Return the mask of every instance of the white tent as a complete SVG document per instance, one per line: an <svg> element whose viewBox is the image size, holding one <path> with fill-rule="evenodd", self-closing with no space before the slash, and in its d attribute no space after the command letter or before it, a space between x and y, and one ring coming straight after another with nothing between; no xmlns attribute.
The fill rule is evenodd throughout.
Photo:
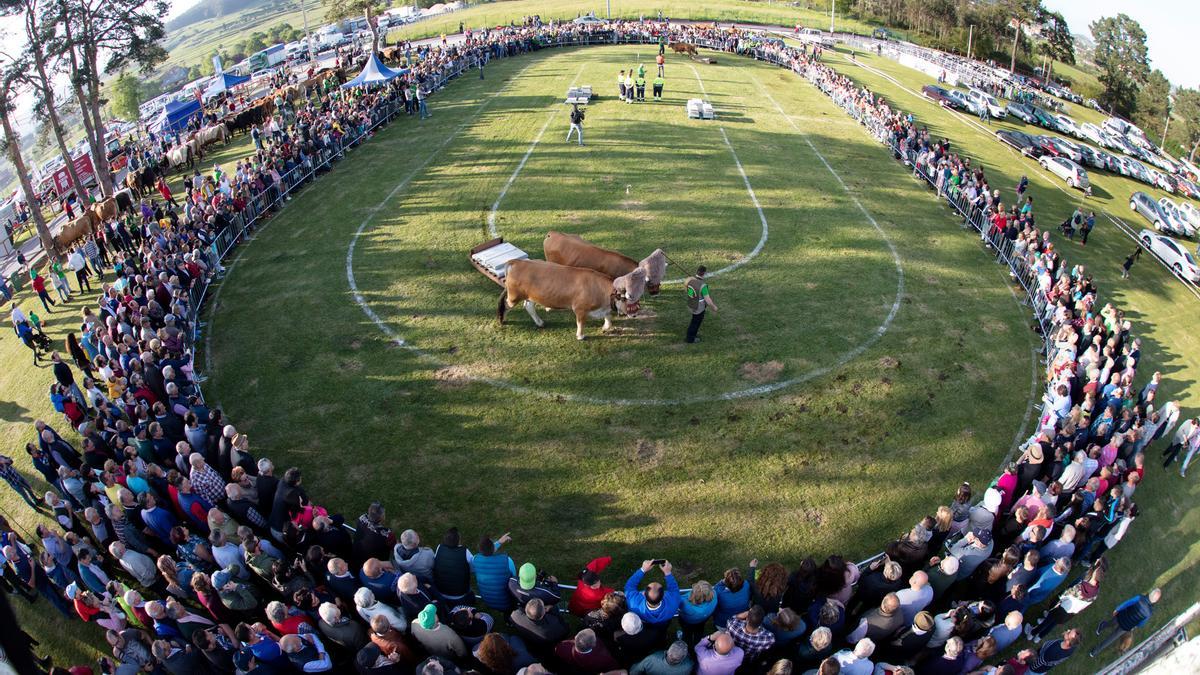
<svg viewBox="0 0 1200 675"><path fill-rule="evenodd" d="M407 69L394 70L384 65L377 55L373 54L368 60L359 74L353 79L342 85L342 88L351 88L359 86L369 86L383 83L407 73Z"/></svg>

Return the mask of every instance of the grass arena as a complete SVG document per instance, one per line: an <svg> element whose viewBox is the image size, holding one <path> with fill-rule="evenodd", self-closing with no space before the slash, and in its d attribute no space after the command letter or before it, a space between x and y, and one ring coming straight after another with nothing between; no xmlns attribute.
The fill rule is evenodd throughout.
<svg viewBox="0 0 1200 675"><path fill-rule="evenodd" d="M1029 401L1033 336L999 269L979 268L980 253L862 131L819 91L789 71L724 53L711 65L676 56L667 59L664 101L628 104L617 99L616 72L646 63L653 78L653 44L549 50L493 63L482 80L464 76L431 101L428 121L393 124L291 204L240 253L210 310L206 345L214 394L256 442L288 451L318 483L351 504L364 493L379 491L427 532L466 522L523 529L522 541L547 565L574 565L563 538L617 554L650 545L704 575L742 557L792 557L837 548L851 530L869 541L903 529L913 514L964 474L985 477L1008 452ZM607 334L592 320L577 343L571 312L544 312L545 330L516 307L502 327L495 317L497 287L467 263L470 248L497 235L538 257L549 230L571 233L639 259L660 247L673 259L661 295L644 298L638 317L617 318ZM688 316L681 280L703 263L723 310L709 319L700 345L682 342ZM586 84L596 91L585 121L586 146L566 142L568 86ZM914 482L903 506L873 494L872 485ZM701 96L718 109L716 120L687 119L683 103ZM946 482L917 468L946 467Z"/></svg>
<svg viewBox="0 0 1200 675"><path fill-rule="evenodd" d="M223 260L228 272L207 292L196 362L207 398L249 437L255 456L300 469L316 502L351 519L375 498L385 502L392 527L416 529L431 546L452 526L467 536L513 531L509 554L569 581L583 560L611 554L621 577L647 557L668 558L684 586L755 558L793 563L838 552L856 561L871 557L969 481L981 492L1034 429L1047 372L1022 289L973 232L863 128L807 79L768 63L701 49L698 60L667 51L664 99L630 103L617 99L616 73L644 64L652 81L656 44L549 48L489 63L483 78L471 70L429 98L430 118L402 117L382 127L263 222ZM637 316L614 316L611 331L591 317L579 342L572 311L540 311L541 329L518 304L497 322L497 286L468 262L471 249L499 236L539 259L550 231L572 234L640 260L659 248L670 258L660 294L643 296ZM1190 401L1197 338L1185 291L1165 271L1143 263L1128 286L1119 286L1116 256L1129 247L1114 229L1099 228L1086 250L1064 247L1066 261L1087 263L1107 301L1126 309L1147 349L1145 371L1163 370L1173 400ZM920 76L880 57L829 51L824 62L890 100L981 165L1007 198L1021 174L1030 174L1043 230L1076 205L1076 197L997 143L988 129L920 100ZM1138 499L1161 516L1143 519L1112 565L1125 581L1106 592L1104 611L1143 585L1185 586L1196 579L1198 516L1186 502L1192 488L1162 489L1159 477ZM683 283L700 264L721 310L708 313L699 345L683 343L689 316ZM1105 175L1095 182L1097 213L1121 214L1130 181ZM566 90L590 84L583 146L570 138ZM242 136L203 161L226 165L254 151ZM8 389L16 402L44 398L44 373ZM689 119L684 103L697 97L713 103L715 120ZM18 609L23 624L45 631L56 620L45 611ZM68 653L92 653L102 634L62 640ZM12 409L20 436L40 407ZM70 321L54 317L49 328L62 333ZM1067 672L1088 672L1084 658Z"/></svg>

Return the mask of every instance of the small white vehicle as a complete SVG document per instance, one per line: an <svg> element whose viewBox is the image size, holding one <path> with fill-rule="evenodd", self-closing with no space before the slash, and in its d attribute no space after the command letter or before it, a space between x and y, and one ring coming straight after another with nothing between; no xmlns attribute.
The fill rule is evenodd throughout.
<svg viewBox="0 0 1200 675"><path fill-rule="evenodd" d="M823 47L829 48L833 48L835 44L831 36L817 29L811 28L803 28L796 37L801 41L809 43L819 44Z"/></svg>
<svg viewBox="0 0 1200 675"><path fill-rule="evenodd" d="M1064 114L1057 114L1054 117L1063 132L1077 138L1082 138L1083 136L1078 126L1072 118Z"/></svg>
<svg viewBox="0 0 1200 675"><path fill-rule="evenodd" d="M1006 118L1007 114L1006 108L993 96L979 89L971 88L966 94L967 100L971 101L973 105L973 110L977 115L986 105L989 116L993 119L1002 119Z"/></svg>
<svg viewBox="0 0 1200 675"><path fill-rule="evenodd" d="M1178 206L1167 197L1163 197L1158 200L1159 208L1167 217L1169 224L1168 229L1188 237L1195 236L1197 228L1180 210Z"/></svg>
<svg viewBox="0 0 1200 675"><path fill-rule="evenodd" d="M1195 227L1200 228L1200 209L1198 209L1189 202L1184 201L1180 204L1178 208L1179 213Z"/></svg>
<svg viewBox="0 0 1200 675"><path fill-rule="evenodd" d="M1098 145L1104 146L1103 130L1096 125L1091 123L1084 123L1078 126L1080 135L1083 139L1088 140Z"/></svg>
<svg viewBox="0 0 1200 675"><path fill-rule="evenodd" d="M1148 229L1142 229L1139 234L1139 239L1143 246L1161 260L1176 274L1190 282L1195 283L1200 282L1200 269L1192 255L1177 242L1169 238L1158 234Z"/></svg>
<svg viewBox="0 0 1200 675"><path fill-rule="evenodd" d="M1069 187L1075 188L1086 191L1090 188L1090 182L1086 170L1069 158L1046 155L1039 159L1039 163L1050 172L1064 179Z"/></svg>

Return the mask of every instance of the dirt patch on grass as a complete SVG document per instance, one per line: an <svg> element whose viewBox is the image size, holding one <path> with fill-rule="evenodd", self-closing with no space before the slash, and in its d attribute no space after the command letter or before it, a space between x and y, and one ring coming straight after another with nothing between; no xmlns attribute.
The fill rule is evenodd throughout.
<svg viewBox="0 0 1200 675"><path fill-rule="evenodd" d="M992 319L984 319L978 323L981 330L988 334L999 333L1005 333L1009 331L1009 326L1006 324L1000 321Z"/></svg>
<svg viewBox="0 0 1200 675"><path fill-rule="evenodd" d="M342 359L339 366L344 370L355 372L361 371L364 367L364 363L359 359Z"/></svg>
<svg viewBox="0 0 1200 675"><path fill-rule="evenodd" d="M879 367L887 369L895 369L899 367L900 361L894 357L888 356L884 356L879 359L878 363Z"/></svg>
<svg viewBox="0 0 1200 675"><path fill-rule="evenodd" d="M361 340L354 340L349 343L350 348L356 350L361 349L363 344Z"/></svg>
<svg viewBox="0 0 1200 675"><path fill-rule="evenodd" d="M455 388L464 386L470 382L470 376L466 368L459 366L449 366L436 370L433 374L439 388Z"/></svg>
<svg viewBox="0 0 1200 675"><path fill-rule="evenodd" d="M758 363L748 362L741 365L738 370L738 374L743 378L759 384L770 382L778 379L784 368L784 364L778 360L773 360L763 363Z"/></svg>
<svg viewBox="0 0 1200 675"><path fill-rule="evenodd" d="M645 202L640 200L626 199L619 202L619 206L623 209L627 210L640 209L645 206Z"/></svg>
<svg viewBox="0 0 1200 675"><path fill-rule="evenodd" d="M651 468L658 465L664 453L662 440L654 441L642 438L638 438L634 445L634 454L633 459L634 463L643 468Z"/></svg>
<svg viewBox="0 0 1200 675"><path fill-rule="evenodd" d="M654 372L651 368L647 367L643 368L641 372L643 377L648 380L654 380L655 376Z"/></svg>

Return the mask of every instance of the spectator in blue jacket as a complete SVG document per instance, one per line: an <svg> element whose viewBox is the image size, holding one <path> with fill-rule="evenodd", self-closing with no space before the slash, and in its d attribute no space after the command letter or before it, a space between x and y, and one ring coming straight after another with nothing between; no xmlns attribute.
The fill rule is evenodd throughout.
<svg viewBox="0 0 1200 675"><path fill-rule="evenodd" d="M360 580L363 585L371 590L379 601L391 605L398 603L398 598L396 590L396 584L398 577L389 562L384 562L374 558L370 558L364 562L360 572Z"/></svg>
<svg viewBox="0 0 1200 675"><path fill-rule="evenodd" d="M1147 594L1141 594L1133 597L1123 603L1114 610L1112 618L1101 621L1096 628L1096 635L1100 636L1107 630L1112 630L1088 653L1092 658L1124 635L1145 624L1153 614L1153 607L1161 598L1161 589L1155 588Z"/></svg>
<svg viewBox="0 0 1200 675"><path fill-rule="evenodd" d="M638 588L645 575L653 566L653 561L647 559L636 572L627 581L625 589L628 610L637 613L644 623L655 625L667 624L673 617L680 604L680 596L678 584L672 574L672 564L665 559L660 566L664 574L666 587L656 582L650 583L644 592Z"/></svg>
<svg viewBox="0 0 1200 675"><path fill-rule="evenodd" d="M733 567L725 571L723 579L714 587L717 603L713 616L715 626L722 629L726 627L728 619L748 609L750 604L751 594L751 586L743 576L741 570ZM750 575L754 574L754 568L750 567Z"/></svg>
<svg viewBox="0 0 1200 675"><path fill-rule="evenodd" d="M494 542L490 537L484 536L480 541L478 552L471 560L470 565L475 577L476 586L479 596L492 610L508 613L512 608L513 598L508 591L508 581L516 575L516 568L512 559L507 554L499 552L502 544L508 540L506 534Z"/></svg>
<svg viewBox="0 0 1200 675"><path fill-rule="evenodd" d="M1026 596L1025 607L1031 607L1039 604L1051 596L1056 589L1064 582L1070 571L1071 565L1069 558L1059 558L1054 564L1043 567L1037 577L1030 585Z"/></svg>
<svg viewBox="0 0 1200 675"><path fill-rule="evenodd" d="M689 645L693 645L706 635L705 630L706 623L713 613L716 607L717 601L713 588L709 582L701 580L693 584L691 591L686 601L681 602L679 608L679 621L683 634L684 641Z"/></svg>

